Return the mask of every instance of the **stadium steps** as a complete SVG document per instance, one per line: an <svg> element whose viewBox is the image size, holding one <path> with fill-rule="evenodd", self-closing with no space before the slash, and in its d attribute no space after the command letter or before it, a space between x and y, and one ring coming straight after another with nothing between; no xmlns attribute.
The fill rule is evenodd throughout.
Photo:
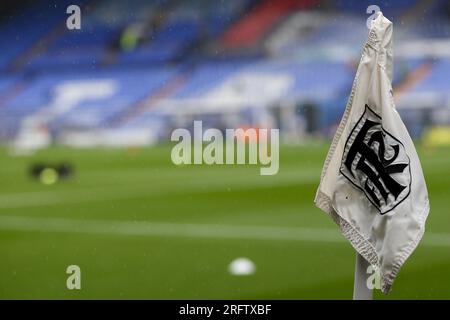
<svg viewBox="0 0 450 320"><path fill-rule="evenodd" d="M239 20L226 31L221 40L221 45L226 49L236 49L244 47L248 47L256 43L263 38L272 27L283 18L286 14L294 9L304 9L309 7L316 2L313 0L307 0L297 1L287 0L275 1L267 0L254 8L250 13Z"/></svg>
<svg viewBox="0 0 450 320"><path fill-rule="evenodd" d="M426 61L418 66L413 70L405 77L395 85L394 89L395 97L397 98L407 91L415 85L425 79L428 74L432 71L433 67L433 63L430 61Z"/></svg>
<svg viewBox="0 0 450 320"><path fill-rule="evenodd" d="M178 73L174 76L157 90L151 93L136 103L132 105L122 112L116 115L109 120L109 126L114 127L118 127L124 125L134 119L137 118L154 107L159 102L163 99L170 96L182 86L186 83L190 75L190 71L186 71L184 72Z"/></svg>
<svg viewBox="0 0 450 320"><path fill-rule="evenodd" d="M44 36L36 42L35 41L34 45L24 52L14 60L11 64L10 69L17 72L25 68L30 61L34 60L34 58L45 52L46 48L54 41L62 35L65 31L65 25L58 23L58 25L53 28Z"/></svg>
<svg viewBox="0 0 450 320"><path fill-rule="evenodd" d="M14 59L11 62L8 68L11 71L15 72L19 71L23 69L36 57L40 54L44 53L47 47L67 31L65 23L67 16L62 14L61 19L58 19L59 15L55 13L53 14L55 17L51 19L56 21L50 29L40 37L33 42L30 47L25 50ZM91 5L96 3L101 0L91 0ZM79 3L77 4L83 7L87 3ZM61 4L63 8L66 3L63 2ZM44 8L41 10L45 10L45 6ZM38 7L36 10L40 10Z"/></svg>

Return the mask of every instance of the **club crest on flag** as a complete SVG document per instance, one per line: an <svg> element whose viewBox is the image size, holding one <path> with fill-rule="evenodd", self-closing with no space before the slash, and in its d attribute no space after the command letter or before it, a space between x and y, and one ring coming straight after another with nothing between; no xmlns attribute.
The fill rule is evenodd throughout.
<svg viewBox="0 0 450 320"><path fill-rule="evenodd" d="M393 49L392 44L393 25L379 10L376 19L372 21L371 29L363 50L347 104L325 160L318 189L314 201L316 206L328 214L338 225L342 233L358 253L355 268L355 299L370 298L369 289L364 284L366 264L374 265L380 272L381 291L386 294L390 291L393 283L400 269L419 243L425 231L425 224L430 208L427 189L419 158L414 144L395 106L392 88Z"/></svg>
<svg viewBox="0 0 450 320"><path fill-rule="evenodd" d="M402 143L383 128L380 117L366 104L364 112L352 130L347 139L344 150L340 169L340 173L345 177L357 188L361 190L373 206L375 206L382 216L393 209L409 196L410 192L411 177L410 166L410 160Z"/></svg>

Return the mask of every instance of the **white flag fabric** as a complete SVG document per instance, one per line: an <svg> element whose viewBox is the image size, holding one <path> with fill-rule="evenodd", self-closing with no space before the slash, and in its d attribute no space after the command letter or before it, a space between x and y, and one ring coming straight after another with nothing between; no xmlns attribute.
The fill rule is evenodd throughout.
<svg viewBox="0 0 450 320"><path fill-rule="evenodd" d="M419 159L412 141L394 105L391 83L392 79L392 23L379 12L371 27L356 74L351 93L343 117L335 135L324 165L320 182L315 199L316 206L329 214L340 227L343 234L350 242L357 252L380 271L382 293L388 293L399 270L406 260L417 246L423 235L429 208L428 194Z"/></svg>

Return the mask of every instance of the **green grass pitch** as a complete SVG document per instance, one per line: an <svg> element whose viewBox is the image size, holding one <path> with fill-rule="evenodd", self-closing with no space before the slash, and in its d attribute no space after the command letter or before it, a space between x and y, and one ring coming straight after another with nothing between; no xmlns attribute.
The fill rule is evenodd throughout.
<svg viewBox="0 0 450 320"><path fill-rule="evenodd" d="M174 166L170 160L170 145L138 149L107 149L79 150L63 148L49 148L30 157L12 157L4 147L0 152L0 298L36 298L75 299L88 298L185 299L351 299L355 254L329 217L312 205L328 144L309 144L298 147L283 146L280 151L280 172L274 176L259 176L259 165L208 166ZM430 195L431 210L424 239L402 269L388 297L376 292L375 299L418 298L450 299L450 148L430 149L418 147ZM71 161L75 167L76 173L73 179L46 186L26 175L29 164L35 160ZM256 273L249 276L232 276L227 271L228 264L237 257L247 257L256 263ZM67 290L66 285L66 267L73 264L81 267L81 290Z"/></svg>

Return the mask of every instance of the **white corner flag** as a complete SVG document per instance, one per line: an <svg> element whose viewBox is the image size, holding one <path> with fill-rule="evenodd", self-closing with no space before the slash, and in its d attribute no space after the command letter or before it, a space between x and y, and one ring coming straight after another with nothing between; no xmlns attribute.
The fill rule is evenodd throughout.
<svg viewBox="0 0 450 320"><path fill-rule="evenodd" d="M404 263L417 246L423 235L429 208L428 194L419 159L409 134L394 106L391 83L392 77L392 23L379 12L371 27L356 74L347 106L326 158L315 200L315 205L330 215L339 226L343 234L357 251L366 261L379 270L381 277L381 289L384 294L388 293L397 274Z"/></svg>

